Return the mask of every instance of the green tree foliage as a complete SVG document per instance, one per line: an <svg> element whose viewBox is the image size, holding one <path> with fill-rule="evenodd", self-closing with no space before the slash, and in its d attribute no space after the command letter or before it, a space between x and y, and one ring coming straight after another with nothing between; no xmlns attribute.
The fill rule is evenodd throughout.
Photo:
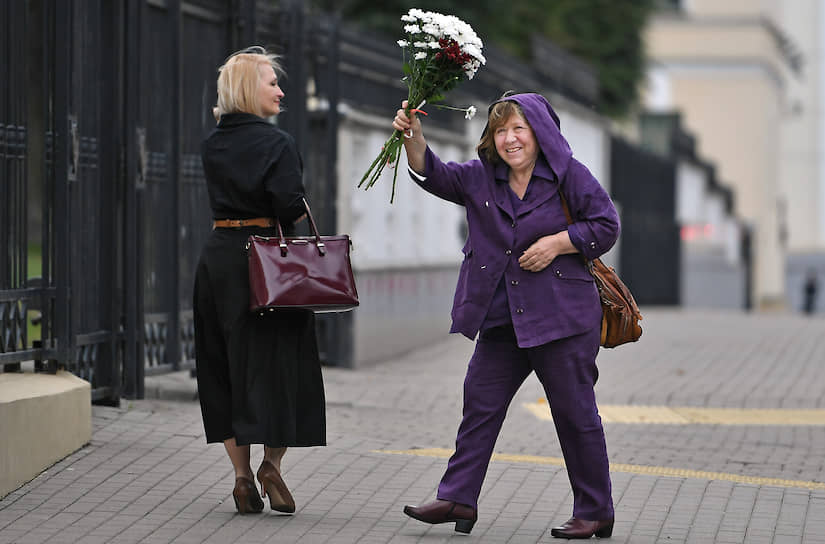
<svg viewBox="0 0 825 544"><path fill-rule="evenodd" d="M645 55L642 32L653 7L653 0L541 0L545 7L545 16L539 32L552 41L591 64L598 74L600 87L600 106L603 112L614 117L622 117L637 103L640 84L645 72Z"/></svg>
<svg viewBox="0 0 825 544"><path fill-rule="evenodd" d="M597 72L600 86L599 110L613 117L620 117L628 113L637 102L639 86L645 70L644 46L641 35L647 20L654 7L655 0L513 0L509 3L489 0L420 0L412 2L408 0L314 0L313 4L317 9L339 13L343 19L384 33L392 37L400 33L401 24L399 17L411 7L456 15L473 26L481 38L523 59L530 60L530 35L538 33L592 65Z"/></svg>

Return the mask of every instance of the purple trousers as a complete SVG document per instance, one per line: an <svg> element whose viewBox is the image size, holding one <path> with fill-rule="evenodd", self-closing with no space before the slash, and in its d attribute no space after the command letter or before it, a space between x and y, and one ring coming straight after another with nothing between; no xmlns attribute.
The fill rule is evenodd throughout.
<svg viewBox="0 0 825 544"><path fill-rule="evenodd" d="M463 418L458 431L455 450L439 486L437 497L477 508L477 501L493 450L511 400L531 371L535 371L546 393L566 465L574 499L573 517L587 520L606 520L614 517L606 446L602 424L597 408L593 389L598 376L595 360L599 347L599 329L532 348L519 348L511 327L493 329L481 335L469 364L464 384Z"/></svg>

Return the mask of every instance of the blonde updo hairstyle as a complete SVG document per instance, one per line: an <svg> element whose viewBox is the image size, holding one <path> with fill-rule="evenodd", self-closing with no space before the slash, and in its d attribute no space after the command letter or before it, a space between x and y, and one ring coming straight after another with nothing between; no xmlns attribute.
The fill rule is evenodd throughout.
<svg viewBox="0 0 825 544"><path fill-rule="evenodd" d="M232 54L219 69L219 74L217 82L217 104L212 110L217 121L222 114L243 112L263 116L263 112L258 99L258 87L260 83L259 64L270 64L277 75L283 72L277 56L268 52L262 46L254 46Z"/></svg>

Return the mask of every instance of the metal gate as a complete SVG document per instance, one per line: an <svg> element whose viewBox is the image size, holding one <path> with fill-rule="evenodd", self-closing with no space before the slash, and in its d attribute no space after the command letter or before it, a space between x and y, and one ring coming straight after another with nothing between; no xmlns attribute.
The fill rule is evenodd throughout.
<svg viewBox="0 0 825 544"><path fill-rule="evenodd" d="M127 231L126 280L128 287L126 317L136 321L127 323L125 345L124 396L143 397L143 376L193 366L193 329L191 307L191 288L197 257L210 228L209 208L199 151L199 143L216 122L210 112L216 96L216 70L237 38L231 31L244 23L237 14L238 3L215 0L194 2L143 0L130 3L125 43L126 91L126 221Z"/></svg>
<svg viewBox="0 0 825 544"><path fill-rule="evenodd" d="M0 367L14 372L26 361L50 361L36 367L62 367L91 382L95 402L117 403L120 397L142 397L144 375L194 366L191 289L197 257L210 228L210 216L198 145L215 123L210 111L216 95L216 69L232 49L255 42L256 16L261 9L282 26L284 13L254 0L60 0L30 0L1 3L0 69L8 83L0 89L0 329ZM41 340L31 339L28 331L35 316ZM296 129L306 123L299 111L289 121ZM29 265L39 256L43 265Z"/></svg>
<svg viewBox="0 0 825 544"><path fill-rule="evenodd" d="M0 361L6 370L17 370L23 361L34 360L38 368L48 366L39 362L47 359L52 371L58 364L92 383L94 401L117 403L120 392L118 344L120 309L118 290L118 191L119 151L118 96L108 90L117 88L119 60L116 55L117 36L110 23L117 17L117 5L103 0L88 0L84 2L52 2L45 0L3 3L4 38L0 59L4 73L10 74L8 94L0 99L0 123L3 129L0 187L2 239L6 249L0 259L0 327L4 339ZM27 329L32 318L39 323L41 340L29 339Z"/></svg>
<svg viewBox="0 0 825 544"><path fill-rule="evenodd" d="M681 250L678 224L675 219L676 194L675 165L672 159L667 159L633 145L614 136L611 140L611 192L620 212L622 227L622 243L620 259L620 270L623 281L627 283L639 305L679 305L680 267Z"/></svg>

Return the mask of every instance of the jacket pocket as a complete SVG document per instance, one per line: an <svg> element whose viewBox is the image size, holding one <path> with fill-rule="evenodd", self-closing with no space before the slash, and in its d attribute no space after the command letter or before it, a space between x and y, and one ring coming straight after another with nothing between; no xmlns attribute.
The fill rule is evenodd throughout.
<svg viewBox="0 0 825 544"><path fill-rule="evenodd" d="M548 267L553 275L558 279L562 280L581 281L593 283L594 279L585 266L582 257L576 253L572 255L563 255L556 258Z"/></svg>

